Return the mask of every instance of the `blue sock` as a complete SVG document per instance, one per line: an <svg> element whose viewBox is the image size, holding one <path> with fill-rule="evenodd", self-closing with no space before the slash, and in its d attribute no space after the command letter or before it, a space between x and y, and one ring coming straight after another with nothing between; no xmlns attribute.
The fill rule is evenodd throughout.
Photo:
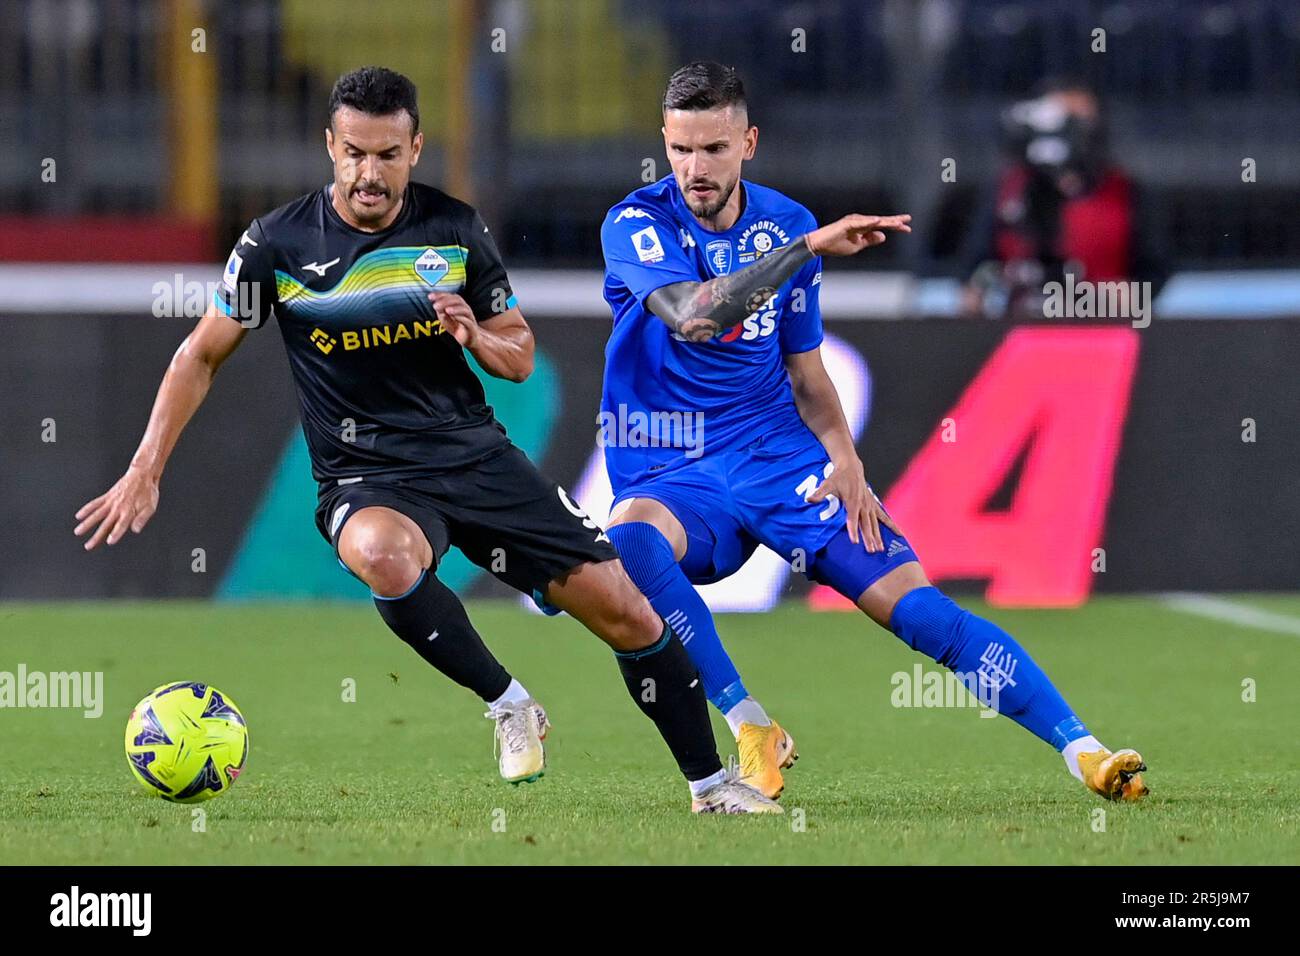
<svg viewBox="0 0 1300 956"><path fill-rule="evenodd" d="M609 528L606 533L617 550L630 577L654 608L674 630L687 650L702 679L706 696L723 715L748 695L737 671L723 646L709 610L674 559L671 545L661 532L650 523L630 522Z"/></svg>
<svg viewBox="0 0 1300 956"><path fill-rule="evenodd" d="M1045 674L1017 641L1000 627L959 607L933 586L914 589L898 601L891 616L890 629L908 645L963 676L978 675L985 688L978 693L984 703L988 686L996 687L996 709L1060 751L1071 741L1089 733Z"/></svg>

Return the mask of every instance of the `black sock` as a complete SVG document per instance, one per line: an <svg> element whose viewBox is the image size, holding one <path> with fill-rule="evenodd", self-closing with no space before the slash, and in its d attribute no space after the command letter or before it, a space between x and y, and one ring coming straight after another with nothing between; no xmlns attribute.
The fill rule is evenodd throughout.
<svg viewBox="0 0 1300 956"><path fill-rule="evenodd" d="M711 726L705 693L697 671L683 645L665 622L663 636L649 648L615 655L629 692L643 713L653 721L688 781L700 780L722 770Z"/></svg>
<svg viewBox="0 0 1300 956"><path fill-rule="evenodd" d="M380 615L392 631L412 648L426 661L455 682L473 691L488 703L499 698L510 685L511 676L490 652L470 622L463 606L455 594L426 569L414 586L404 595L394 598L375 596L374 601Z"/></svg>

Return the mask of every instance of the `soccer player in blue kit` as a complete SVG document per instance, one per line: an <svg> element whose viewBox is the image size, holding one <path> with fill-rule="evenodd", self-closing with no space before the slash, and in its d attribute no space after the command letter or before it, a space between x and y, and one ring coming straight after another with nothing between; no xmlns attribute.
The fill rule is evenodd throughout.
<svg viewBox="0 0 1300 956"><path fill-rule="evenodd" d="M843 595L909 645L968 679L979 698L1062 752L1069 772L1105 799L1134 800L1146 795L1143 758L1131 748L1111 752L1092 735L1023 647L1000 627L963 609L930 584L916 554L871 490L835 390L819 355L823 334L818 302L822 255L849 256L885 241L887 232L907 233L910 216L850 215L820 228L807 209L772 189L740 179L742 163L754 156L759 131L749 123L743 84L733 68L698 61L681 68L669 80L663 106L665 147L673 174L633 192L609 211L601 229L606 268L604 291L615 321L606 352L601 418L638 425L603 444L614 499L607 531L633 580L685 642L712 703L723 713L737 740L743 779L774 800L784 790L783 774L798 756L792 737L748 694L693 583L715 582L736 572L760 543Z"/></svg>

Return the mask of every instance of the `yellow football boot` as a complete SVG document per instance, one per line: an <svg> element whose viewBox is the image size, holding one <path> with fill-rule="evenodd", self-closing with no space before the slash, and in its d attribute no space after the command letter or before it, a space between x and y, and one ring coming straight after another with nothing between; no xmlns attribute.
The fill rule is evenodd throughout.
<svg viewBox="0 0 1300 956"><path fill-rule="evenodd" d="M1140 774L1147 769L1140 754L1132 749L1123 749L1112 753L1105 750L1079 754L1077 761L1087 787L1107 800L1137 801L1150 792Z"/></svg>
<svg viewBox="0 0 1300 956"><path fill-rule="evenodd" d="M784 781L781 770L791 768L798 757L793 738L774 721L766 727L742 722L737 740L741 779L768 798L774 800L779 798L784 788Z"/></svg>

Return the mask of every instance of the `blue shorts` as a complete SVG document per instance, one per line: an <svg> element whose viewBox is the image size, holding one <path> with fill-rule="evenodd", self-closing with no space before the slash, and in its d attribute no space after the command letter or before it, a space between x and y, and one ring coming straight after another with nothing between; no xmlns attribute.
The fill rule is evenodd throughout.
<svg viewBox="0 0 1300 956"><path fill-rule="evenodd" d="M713 583L736 573L761 543L799 568L813 581L829 585L854 602L876 580L899 565L919 559L906 539L881 525L884 552L871 553L849 539L843 511L837 502L810 503L804 499L823 482L830 459L820 442L806 430L801 434L762 438L742 450L710 454L694 461L684 460L617 491L614 504L634 497L658 500L678 518L687 534L687 550L679 564L693 584Z"/></svg>

